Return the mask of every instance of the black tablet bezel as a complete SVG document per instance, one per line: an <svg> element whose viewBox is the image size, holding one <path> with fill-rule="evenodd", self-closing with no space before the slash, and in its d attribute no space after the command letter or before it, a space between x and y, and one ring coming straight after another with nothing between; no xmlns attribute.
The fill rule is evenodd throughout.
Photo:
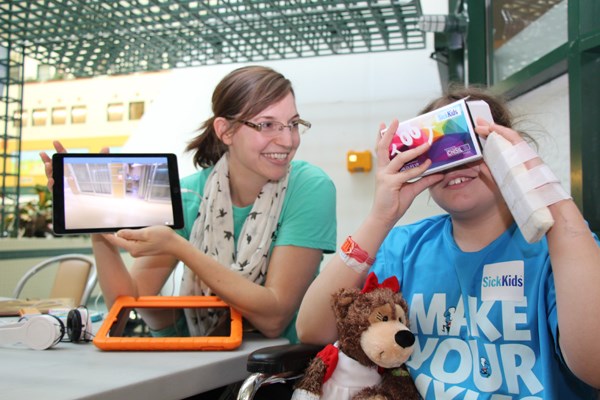
<svg viewBox="0 0 600 400"><path fill-rule="evenodd" d="M107 227L89 227L67 228L65 224L64 168L65 164L65 158L92 159L113 159L122 160L122 162L131 162L137 159L152 158L164 158L167 162L170 192L173 220L173 224L165 225L175 229L183 228L184 224L178 168L176 155L171 153L55 153L52 157L52 175L54 182L52 191L53 195L53 230L55 234L60 235L95 233L108 233L117 231L121 229L134 229L146 227L148 225L117 226Z"/></svg>

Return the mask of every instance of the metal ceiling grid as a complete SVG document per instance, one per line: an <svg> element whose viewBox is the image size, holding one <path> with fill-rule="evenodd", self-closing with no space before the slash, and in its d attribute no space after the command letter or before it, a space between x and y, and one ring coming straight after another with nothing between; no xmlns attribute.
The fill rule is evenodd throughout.
<svg viewBox="0 0 600 400"><path fill-rule="evenodd" d="M181 0L124 0L118 1L80 0L8 0L0 3L0 45L21 51L28 56L55 67L60 71L77 77L107 74L118 74L224 63L255 62L343 54L420 49L425 48L425 34L417 26L421 11L420 1L379 0L355 1L294 0L290 1L224 0L201 1Z"/></svg>

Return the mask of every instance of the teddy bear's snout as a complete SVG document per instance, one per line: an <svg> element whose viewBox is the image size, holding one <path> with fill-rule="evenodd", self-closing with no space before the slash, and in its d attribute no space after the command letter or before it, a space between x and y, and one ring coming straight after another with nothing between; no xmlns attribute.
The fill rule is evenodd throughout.
<svg viewBox="0 0 600 400"><path fill-rule="evenodd" d="M401 330L395 333L395 341L400 347L405 348L409 347L413 345L415 341L415 337L413 333L411 331L407 330Z"/></svg>

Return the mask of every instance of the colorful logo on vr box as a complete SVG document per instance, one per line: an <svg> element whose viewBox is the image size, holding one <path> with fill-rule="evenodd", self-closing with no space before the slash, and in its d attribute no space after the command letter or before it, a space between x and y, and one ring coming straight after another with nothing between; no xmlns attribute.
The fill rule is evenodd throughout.
<svg viewBox="0 0 600 400"><path fill-rule="evenodd" d="M408 126L404 127L400 126L392 139L392 142L390 146L390 156L393 157L402 152L419 146L427 142L431 144L434 137L433 127L425 127L421 128Z"/></svg>

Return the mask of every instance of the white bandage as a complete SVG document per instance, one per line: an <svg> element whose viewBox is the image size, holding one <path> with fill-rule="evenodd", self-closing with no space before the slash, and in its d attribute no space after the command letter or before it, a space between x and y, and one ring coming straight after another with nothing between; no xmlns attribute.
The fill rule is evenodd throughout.
<svg viewBox="0 0 600 400"><path fill-rule="evenodd" d="M571 197L562 187L560 182L550 169L543 164L528 170L523 163L539 156L525 141L514 145L497 133L493 132L487 137L483 151L483 156L511 212L525 239L530 243L539 241L552 226L554 220L547 206Z"/></svg>

